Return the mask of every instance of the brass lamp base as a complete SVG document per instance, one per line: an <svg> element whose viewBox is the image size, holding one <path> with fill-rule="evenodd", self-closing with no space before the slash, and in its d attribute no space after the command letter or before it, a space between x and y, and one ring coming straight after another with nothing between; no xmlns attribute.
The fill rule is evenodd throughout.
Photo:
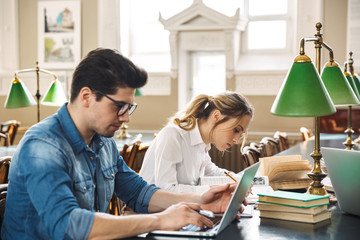
<svg viewBox="0 0 360 240"><path fill-rule="evenodd" d="M351 136L354 132L351 128L347 128L347 130L345 130L345 132L348 136L345 142L342 143L346 146L346 150L353 150L353 146L355 145L355 142L353 141Z"/></svg>
<svg viewBox="0 0 360 240"><path fill-rule="evenodd" d="M122 123L121 128L120 126L121 131L119 135L118 134L117 138L122 139L130 138L131 137L130 133L129 135L126 130L127 130L128 126L124 123Z"/></svg>
<svg viewBox="0 0 360 240"><path fill-rule="evenodd" d="M328 194L324 186L321 182L327 175L326 173L322 172L321 168L320 163L322 156L321 152L314 152L310 155L314 160L314 165L313 169L311 173L308 173L309 178L311 178L312 182L306 193L308 194L323 195L328 195Z"/></svg>

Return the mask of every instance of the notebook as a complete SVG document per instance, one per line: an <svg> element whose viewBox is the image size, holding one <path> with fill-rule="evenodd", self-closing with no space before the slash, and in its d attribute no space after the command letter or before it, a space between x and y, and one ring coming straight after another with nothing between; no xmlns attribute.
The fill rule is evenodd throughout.
<svg viewBox="0 0 360 240"><path fill-rule="evenodd" d="M259 167L260 163L256 163L244 170L244 173L234 192L232 197L225 211L221 216L220 220L218 224L214 224L211 229L200 230L198 229L194 231L187 228L186 229L182 228L174 231L158 230L152 232L149 234L160 235L172 235L183 236L206 237L212 237L217 235L227 227L235 219L237 214L246 195L250 187L254 177Z"/></svg>
<svg viewBox="0 0 360 240"><path fill-rule="evenodd" d="M360 151L329 148L322 147L321 149L332 185L339 205L340 209L350 214L360 216Z"/></svg>

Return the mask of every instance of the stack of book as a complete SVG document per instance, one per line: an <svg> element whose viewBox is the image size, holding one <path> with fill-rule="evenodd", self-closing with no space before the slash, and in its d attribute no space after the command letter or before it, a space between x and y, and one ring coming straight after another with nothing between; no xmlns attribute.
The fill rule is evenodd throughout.
<svg viewBox="0 0 360 240"><path fill-rule="evenodd" d="M297 189L308 188L312 180L306 174L312 171L312 167L308 160L302 160L300 155L291 155L289 156L277 156L261 158L259 159L261 163L260 167L262 176L268 176L270 185L274 190L282 190Z"/></svg>
<svg viewBox="0 0 360 240"><path fill-rule="evenodd" d="M331 213L328 209L329 201L329 196L323 196L300 193L283 191L275 191L271 192L262 194L258 194L259 196L258 208L260 211L260 217L285 220L308 223L317 223L331 218Z"/></svg>

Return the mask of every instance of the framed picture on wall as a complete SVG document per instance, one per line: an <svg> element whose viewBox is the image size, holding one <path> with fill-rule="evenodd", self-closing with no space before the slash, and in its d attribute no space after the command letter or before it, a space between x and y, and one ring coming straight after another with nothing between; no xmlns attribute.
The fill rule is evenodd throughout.
<svg viewBox="0 0 360 240"><path fill-rule="evenodd" d="M39 66L50 69L70 69L75 67L80 60L81 52L81 9L80 0L74 0L70 1L38 1L38 56Z"/></svg>

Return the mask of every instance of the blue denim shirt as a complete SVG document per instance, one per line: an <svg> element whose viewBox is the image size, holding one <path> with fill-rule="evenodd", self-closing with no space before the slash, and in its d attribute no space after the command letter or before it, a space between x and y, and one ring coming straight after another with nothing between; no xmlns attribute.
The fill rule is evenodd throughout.
<svg viewBox="0 0 360 240"><path fill-rule="evenodd" d="M20 142L11 162L5 214L1 232L3 239L87 239L93 223L95 211L109 212L109 205L113 192L131 208L137 212L146 213L150 199L154 192L158 190L156 186L147 184L142 178L128 167L121 157L113 139L95 135L92 141L92 148L88 147L75 126L64 104L57 113L37 124L28 130Z"/></svg>

